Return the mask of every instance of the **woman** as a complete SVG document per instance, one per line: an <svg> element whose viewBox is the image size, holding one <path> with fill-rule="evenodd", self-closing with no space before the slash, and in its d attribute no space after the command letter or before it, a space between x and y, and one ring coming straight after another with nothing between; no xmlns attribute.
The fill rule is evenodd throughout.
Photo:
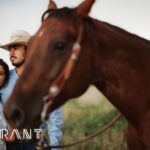
<svg viewBox="0 0 150 150"><path fill-rule="evenodd" d="M9 68L7 64L1 59L0 60L0 89L5 86L6 86L7 83L9 78Z"/></svg>
<svg viewBox="0 0 150 150"><path fill-rule="evenodd" d="M7 85L9 77L9 68L7 64L1 59L0 60L0 91L1 89L1 88ZM2 111L2 105L1 96L1 92L0 95L0 129L4 129L6 126L3 116ZM0 140L0 150L6 150L6 143L4 141Z"/></svg>

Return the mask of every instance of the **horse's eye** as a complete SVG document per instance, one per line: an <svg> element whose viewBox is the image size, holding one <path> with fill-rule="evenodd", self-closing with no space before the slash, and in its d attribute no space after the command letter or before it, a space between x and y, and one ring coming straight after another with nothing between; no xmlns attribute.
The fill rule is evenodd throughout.
<svg viewBox="0 0 150 150"><path fill-rule="evenodd" d="M65 50L66 46L66 43L64 42L57 42L54 46L54 50L57 51L61 51Z"/></svg>

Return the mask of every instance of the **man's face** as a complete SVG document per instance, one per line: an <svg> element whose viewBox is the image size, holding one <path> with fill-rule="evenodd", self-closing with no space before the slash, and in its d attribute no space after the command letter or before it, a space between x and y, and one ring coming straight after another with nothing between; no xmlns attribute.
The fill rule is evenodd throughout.
<svg viewBox="0 0 150 150"><path fill-rule="evenodd" d="M26 50L24 45L18 44L14 44L16 45L12 45L9 47L10 53L10 60L13 66L18 67L19 67L24 64L26 56Z"/></svg>

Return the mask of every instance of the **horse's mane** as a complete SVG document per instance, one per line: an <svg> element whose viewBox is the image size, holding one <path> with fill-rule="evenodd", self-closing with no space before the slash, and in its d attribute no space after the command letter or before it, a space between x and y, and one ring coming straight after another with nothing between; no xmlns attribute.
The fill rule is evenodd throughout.
<svg viewBox="0 0 150 150"><path fill-rule="evenodd" d="M135 34L131 33L127 31L126 30L114 25L104 22L101 21L103 24L112 29L127 37L135 40L139 40L143 42L145 42L145 43L150 45L150 41L139 36Z"/></svg>
<svg viewBox="0 0 150 150"><path fill-rule="evenodd" d="M143 38L135 34L129 32L124 29L121 29L120 27L113 25L112 24L97 20L90 17L86 17L84 20L85 27L88 32L86 32L88 37L90 38L93 37L97 36L98 32L97 34L97 28L95 23L96 22L94 21L99 22L108 28L109 28L115 32L120 34L127 38L134 40L136 40L144 42L149 45L150 45L150 41ZM74 21L75 21L73 16L74 14L74 9L69 9L71 8L64 7L64 8L53 10L51 14L50 13L50 17L56 17L60 19L70 19Z"/></svg>

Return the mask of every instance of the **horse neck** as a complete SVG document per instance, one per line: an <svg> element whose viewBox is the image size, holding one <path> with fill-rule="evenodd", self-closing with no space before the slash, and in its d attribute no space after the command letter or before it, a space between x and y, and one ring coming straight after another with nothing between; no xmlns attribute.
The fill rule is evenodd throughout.
<svg viewBox="0 0 150 150"><path fill-rule="evenodd" d="M123 63L124 59L138 55L149 54L144 58L149 60L150 52L150 42L139 37L135 35L129 33L119 28L109 24L95 20L93 20L95 28L95 31L93 32L93 36L88 39L91 41L87 42L89 43L88 47L91 47L88 49L92 50L93 68L95 73L93 76L93 84L97 84L96 85L101 83L101 89L104 88L103 82L102 79L105 80L104 75L105 75L107 71L111 70L113 74L113 68L119 67L119 64ZM91 38L92 38L92 42L91 39Z"/></svg>
<svg viewBox="0 0 150 150"><path fill-rule="evenodd" d="M106 85L107 80L111 80L111 77L113 73L111 74L110 70L114 69L108 67L111 65L115 58L115 52L118 48L119 50L122 45L123 47L123 41L119 40L123 37L112 28L106 24L106 23L95 20L94 23L95 21L96 30L97 28L95 35L96 40L94 41L94 45L91 47L94 47L93 58L93 67L94 71L93 80L93 84L101 91L105 94L107 95L106 93L107 83ZM118 63L117 61L116 63Z"/></svg>
<svg viewBox="0 0 150 150"><path fill-rule="evenodd" d="M110 76L106 73L109 68L107 68L107 65L111 63L114 59L113 55L115 54L115 50L119 48L121 41L120 39L121 37L116 31L105 23L97 20L93 20L94 27L95 29L88 33L90 33L90 35L92 31L92 36L93 37L89 37L89 42L88 40L89 45L88 46L91 52L92 49L91 58L92 56L92 68L93 76L92 74L93 79L91 84L94 84L99 90L105 94L106 90L106 81L108 76ZM92 38L92 42L91 43L91 38ZM85 36L88 37L88 35Z"/></svg>
<svg viewBox="0 0 150 150"><path fill-rule="evenodd" d="M92 42L89 42L89 46L92 51L92 55L93 59L92 64L92 73L93 71L92 80L92 84L96 86L108 99L111 99L111 101L114 105L119 107L120 109L120 104L117 102L120 100L124 101L127 96L130 98L135 98L135 93L133 93L129 92L130 88L132 90L134 90L129 87L135 86L137 82L137 81L142 82L143 78L139 76L139 72L142 72L141 68L137 66L139 66L139 57L142 62L145 67L150 67L150 63L145 63L149 61L150 53L150 42L143 39L137 36L131 34L123 30L105 23L95 20L94 19L95 28L96 26L94 37L92 38ZM150 70L144 77L148 80L150 75ZM129 79L131 78L132 82L129 86ZM94 42L94 44L93 45L90 43ZM129 93L128 95L126 94Z"/></svg>

